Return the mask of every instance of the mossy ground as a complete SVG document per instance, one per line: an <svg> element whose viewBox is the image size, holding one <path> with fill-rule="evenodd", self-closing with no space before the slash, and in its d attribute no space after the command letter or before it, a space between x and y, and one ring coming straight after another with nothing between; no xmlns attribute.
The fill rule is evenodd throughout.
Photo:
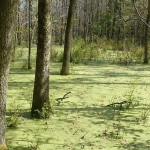
<svg viewBox="0 0 150 150"><path fill-rule="evenodd" d="M10 149L19 150L31 150L35 149L44 150L79 150L83 149L88 150L150 150L150 122L149 118L150 100L150 65L139 65L141 64L126 66L113 65L106 63L90 63L87 65L71 65L71 75L67 76L59 76L61 65L60 63L51 63L50 84L50 99L51 97L54 113L50 119L42 120L30 119L30 111L32 100L32 95L34 80L34 66L30 71L21 66L25 65L22 60L26 55L22 55L14 62L12 62L10 72L7 108L7 118L9 119L13 115L18 117L18 123L16 128L7 128L6 135L7 144ZM133 101L137 101L139 105L129 109L122 110L106 107L105 106L111 103L130 99L129 98L130 95ZM55 99L61 97L69 91L71 92L68 99L65 99L58 107Z"/></svg>

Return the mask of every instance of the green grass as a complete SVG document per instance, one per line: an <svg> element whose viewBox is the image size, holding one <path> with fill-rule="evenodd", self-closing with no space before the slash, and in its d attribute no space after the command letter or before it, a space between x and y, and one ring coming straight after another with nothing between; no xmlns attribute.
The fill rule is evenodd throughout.
<svg viewBox="0 0 150 150"><path fill-rule="evenodd" d="M77 65L71 64L71 70L72 74L69 76L60 76L59 73L61 65L60 63L51 63L50 84L50 96L55 114L50 119L44 120L30 119L30 111L32 99L32 95L34 80L34 67L30 70L22 68L22 57L26 59L23 54L21 57L11 64L8 95L7 106L7 120L13 115L18 116L18 123L16 128L7 128L6 134L7 144L11 149L18 150L34 150L37 146L37 149L42 150L79 150L83 149L88 150L135 150L150 150L150 124L149 115L150 101L149 97L150 89L150 66L136 64L138 65L124 66L113 65L106 63L93 63L86 65ZM125 110L119 110L114 108L104 107L113 102L118 102L129 99L129 95L139 103L136 107ZM71 92L68 99L66 99L58 106L54 99L61 97L69 91ZM132 96L130 95L132 90L133 90Z"/></svg>

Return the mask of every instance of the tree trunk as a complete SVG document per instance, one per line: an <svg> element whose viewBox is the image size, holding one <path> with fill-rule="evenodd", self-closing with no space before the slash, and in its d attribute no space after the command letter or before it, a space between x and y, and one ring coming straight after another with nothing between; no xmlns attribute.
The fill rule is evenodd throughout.
<svg viewBox="0 0 150 150"><path fill-rule="evenodd" d="M28 56L28 69L32 69L31 64L31 40L32 42L31 35L31 0L29 0L29 17L28 15L29 23L29 43Z"/></svg>
<svg viewBox="0 0 150 150"><path fill-rule="evenodd" d="M32 108L31 113L32 117L40 118L40 113L38 112L42 112L42 109L45 104L50 108L49 97L49 68L50 58L51 40L51 13L50 15L51 0L39 0L38 3L38 40L37 49L36 68L35 79L33 97Z"/></svg>
<svg viewBox="0 0 150 150"><path fill-rule="evenodd" d="M63 45L63 41L64 37L63 39L64 35L63 37L64 29L64 2L62 1L61 5L61 9L60 16L62 12L61 21L61 25L60 34L60 38L59 45Z"/></svg>
<svg viewBox="0 0 150 150"><path fill-rule="evenodd" d="M12 37L14 24L15 23L14 19L15 11L17 8L17 0L4 0L0 2L0 149L6 149L5 142L5 118L6 108L7 90L8 82L9 66L11 58L12 48L11 49L13 36Z"/></svg>
<svg viewBox="0 0 150 150"><path fill-rule="evenodd" d="M21 19L22 15L21 17L21 12L19 7L20 3L19 4L17 8L17 37L18 45L21 46L22 44L22 28Z"/></svg>
<svg viewBox="0 0 150 150"><path fill-rule="evenodd" d="M118 13L117 6L116 7L117 4L116 3L118 2L116 1L115 0L114 6L113 19L112 24L112 28L111 39L115 39L116 37L116 28L117 14Z"/></svg>
<svg viewBox="0 0 150 150"><path fill-rule="evenodd" d="M61 71L61 75L69 75L69 71L70 57L71 48L72 40L72 31L73 19L73 15L75 11L76 0L70 0L70 4L68 14L67 23L65 35L65 40L64 49L63 62Z"/></svg>
<svg viewBox="0 0 150 150"><path fill-rule="evenodd" d="M144 50L144 64L148 64L149 60L148 53L148 42L149 32L149 28L146 24L145 27L145 37ZM148 13L146 23L149 24L150 20L150 0L148 0Z"/></svg>
<svg viewBox="0 0 150 150"><path fill-rule="evenodd" d="M111 37L112 25L112 23L111 16L113 12L112 8L113 10L112 4L112 0L108 0L107 5L107 13L108 13L110 18L107 20L106 29L106 36L109 41Z"/></svg>

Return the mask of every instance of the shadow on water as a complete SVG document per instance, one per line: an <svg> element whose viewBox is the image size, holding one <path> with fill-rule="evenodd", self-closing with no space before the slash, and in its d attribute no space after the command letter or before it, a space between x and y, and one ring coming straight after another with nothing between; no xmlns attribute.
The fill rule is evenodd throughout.
<svg viewBox="0 0 150 150"><path fill-rule="evenodd" d="M136 140L135 140L132 142L127 144L123 144L119 146L118 145L118 149L122 149L122 148L126 150L150 150L150 140L148 140L145 142L140 142ZM143 139L138 139L141 140Z"/></svg>
<svg viewBox="0 0 150 150"><path fill-rule="evenodd" d="M15 115L16 114L18 116L22 117L26 119L33 119L31 117L31 113L29 109L8 109L6 112L6 116L10 117L11 116Z"/></svg>
<svg viewBox="0 0 150 150"><path fill-rule="evenodd" d="M10 68L10 74L21 74L19 75L24 74L22 75L29 74L34 74L35 72L35 70L31 69L31 70L23 68L19 68L15 67L17 68Z"/></svg>

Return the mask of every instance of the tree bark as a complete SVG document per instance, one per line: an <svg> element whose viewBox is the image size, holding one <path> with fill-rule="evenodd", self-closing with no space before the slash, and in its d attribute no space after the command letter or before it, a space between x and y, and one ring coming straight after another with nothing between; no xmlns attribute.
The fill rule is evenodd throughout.
<svg viewBox="0 0 150 150"><path fill-rule="evenodd" d="M23 45L22 44L22 26L21 19L22 15L21 17L20 5L19 7L20 3L19 2L17 9L17 22L16 20L17 24L17 41L19 46Z"/></svg>
<svg viewBox="0 0 150 150"><path fill-rule="evenodd" d="M75 10L76 0L70 0L70 4L68 14L67 23L65 35L65 39L64 50L63 60L61 72L60 74L63 75L67 75L71 74L69 72L70 56L71 49L72 39L72 29L73 21L73 17Z"/></svg>
<svg viewBox="0 0 150 150"><path fill-rule="evenodd" d="M144 64L148 64L149 60L148 51L148 44L149 30L149 26L148 26L150 21L150 0L148 0L148 11L147 18L146 22L148 25L145 25L145 37L144 50Z"/></svg>
<svg viewBox="0 0 150 150"><path fill-rule="evenodd" d="M15 23L14 19L15 11L17 8L17 0L4 0L0 2L0 149L6 149L5 142L5 118L6 108L7 90L8 82L9 66L11 58L12 50L12 43L13 35L12 37L14 27L14 23Z"/></svg>
<svg viewBox="0 0 150 150"><path fill-rule="evenodd" d="M40 116L39 112L42 112L42 109L45 103L46 104L50 107L49 96L49 67L50 59L51 41L51 13L50 15L51 0L39 0L38 3L38 36L37 53L36 64L35 81L34 86L33 99L31 113L32 117L34 117L39 118Z"/></svg>
<svg viewBox="0 0 150 150"><path fill-rule="evenodd" d="M29 23L29 43L28 56L28 69L32 69L31 64L31 41L32 43L31 34L31 0L29 0L29 17L28 15Z"/></svg>

